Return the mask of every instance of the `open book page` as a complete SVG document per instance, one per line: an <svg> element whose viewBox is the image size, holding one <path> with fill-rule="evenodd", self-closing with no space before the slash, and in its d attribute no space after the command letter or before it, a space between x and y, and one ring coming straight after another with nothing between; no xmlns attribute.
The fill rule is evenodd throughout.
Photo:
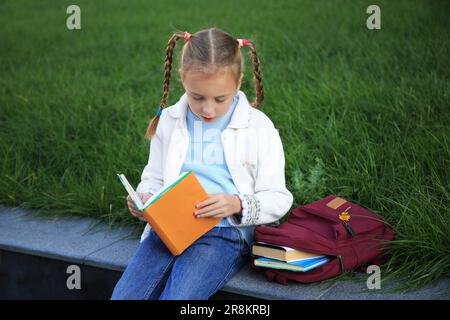
<svg viewBox="0 0 450 320"><path fill-rule="evenodd" d="M126 178L124 174L116 174L124 186L138 210L142 211L149 206L174 186L188 174L192 171L188 171L180 174L175 180L175 181L165 188L161 188L158 192L154 194L147 200L145 204L143 204L139 196L134 189L130 184Z"/></svg>
<svg viewBox="0 0 450 320"><path fill-rule="evenodd" d="M149 206L153 203L165 193L171 189L173 187L180 181L188 174L192 171L188 171L182 173L176 178L174 182L172 182L169 186L165 188L161 188L158 192L152 195L146 202L143 206L143 209L147 208Z"/></svg>
<svg viewBox="0 0 450 320"><path fill-rule="evenodd" d="M144 207L144 206L140 198L134 189L130 184L126 178L125 175L121 174L117 174L117 175L119 179L122 183L130 196L135 205L138 210L142 210Z"/></svg>

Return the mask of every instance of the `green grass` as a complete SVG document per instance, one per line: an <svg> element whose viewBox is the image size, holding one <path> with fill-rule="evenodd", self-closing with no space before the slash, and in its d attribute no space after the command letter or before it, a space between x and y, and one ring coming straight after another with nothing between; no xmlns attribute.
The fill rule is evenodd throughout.
<svg viewBox="0 0 450 320"><path fill-rule="evenodd" d="M148 142L143 138L149 118L155 113L162 94L164 52L168 38L177 29L192 32L212 26L220 27L238 38L249 38L255 41L261 60L266 99L262 109L279 128L285 150L287 183L295 198L294 207L332 193L353 200L384 216L397 230L397 240L392 243L393 257L383 269L383 274L399 278L407 288L421 287L449 274L450 264L449 155L450 43L449 3L445 1L376 1L381 8L381 30L368 30L366 9L373 1L203 1L177 2L136 0L132 1L80 1L82 31L66 30L66 7L73 2L47 1L3 1L0 5L0 55L0 205L39 209L44 213L99 217L113 224L127 224L142 227L127 211L124 190L114 174L122 171L135 186L148 159ZM247 58L243 88L250 98L254 97L250 63ZM179 80L173 77L169 103L174 103L183 92Z"/></svg>

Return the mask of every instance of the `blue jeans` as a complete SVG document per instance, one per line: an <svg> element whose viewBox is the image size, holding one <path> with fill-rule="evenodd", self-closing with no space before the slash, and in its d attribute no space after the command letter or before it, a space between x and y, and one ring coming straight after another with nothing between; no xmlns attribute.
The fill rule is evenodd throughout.
<svg viewBox="0 0 450 320"><path fill-rule="evenodd" d="M242 237L238 229L234 227L214 227L190 246L180 256L173 256L152 228L147 238L140 245L114 289L111 299L156 300L176 300L183 299L188 300L207 299L221 288L247 263L250 252L249 246Z"/></svg>

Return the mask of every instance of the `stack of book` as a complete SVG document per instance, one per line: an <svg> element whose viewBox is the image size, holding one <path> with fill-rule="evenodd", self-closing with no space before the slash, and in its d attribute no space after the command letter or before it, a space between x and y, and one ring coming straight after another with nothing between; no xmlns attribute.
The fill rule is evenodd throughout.
<svg viewBox="0 0 450 320"><path fill-rule="evenodd" d="M280 246L263 242L254 242L252 248L252 253L255 258L254 261L255 266L301 272L306 272L325 264L332 259L328 256L305 252L284 246Z"/></svg>

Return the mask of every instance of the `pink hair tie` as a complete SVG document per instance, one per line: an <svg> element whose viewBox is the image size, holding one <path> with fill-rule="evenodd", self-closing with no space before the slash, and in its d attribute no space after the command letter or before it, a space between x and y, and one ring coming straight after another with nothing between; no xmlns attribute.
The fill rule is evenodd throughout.
<svg viewBox="0 0 450 320"><path fill-rule="evenodd" d="M244 39L237 39L237 40L239 43L239 48L240 48L244 46L248 45L249 41L250 40Z"/></svg>
<svg viewBox="0 0 450 320"><path fill-rule="evenodd" d="M186 40L189 40L192 36L190 33L186 32L184 32L184 36L182 37Z"/></svg>

